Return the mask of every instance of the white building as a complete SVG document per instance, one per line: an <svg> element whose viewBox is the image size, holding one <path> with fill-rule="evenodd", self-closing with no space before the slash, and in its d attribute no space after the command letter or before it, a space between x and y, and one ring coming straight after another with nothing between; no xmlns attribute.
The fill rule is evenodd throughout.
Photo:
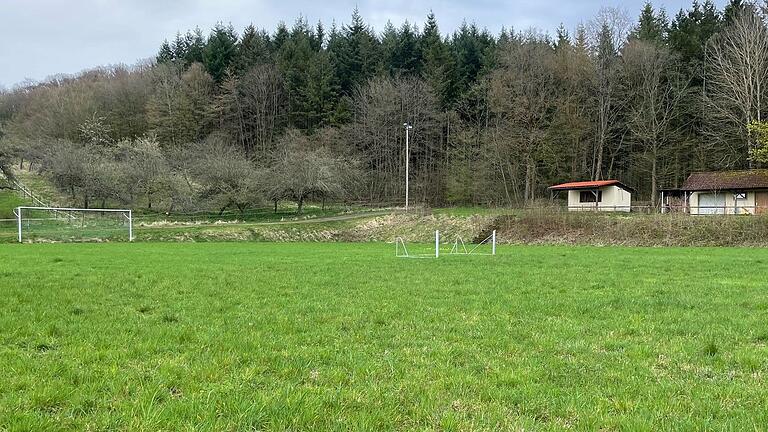
<svg viewBox="0 0 768 432"><path fill-rule="evenodd" d="M663 204L662 211L666 212L674 209L672 203L676 196L680 198L689 213L695 215L726 215L749 214L768 214L768 170L764 169L711 172L699 172L691 174L679 190L667 190L662 193L661 200Z"/></svg>
<svg viewBox="0 0 768 432"><path fill-rule="evenodd" d="M633 189L616 180L601 180L599 181L589 181L573 182L552 186L548 188L554 195L564 192L567 193L567 201L569 211L596 211L631 212L631 198Z"/></svg>

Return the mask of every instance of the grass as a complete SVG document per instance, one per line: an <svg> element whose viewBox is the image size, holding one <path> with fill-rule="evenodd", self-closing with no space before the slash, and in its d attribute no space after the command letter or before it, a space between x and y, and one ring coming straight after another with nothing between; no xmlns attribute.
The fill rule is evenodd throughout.
<svg viewBox="0 0 768 432"><path fill-rule="evenodd" d="M16 207L24 205L28 205L28 203L17 194L13 191L9 190L0 190L0 219L14 219L15 217L13 211Z"/></svg>
<svg viewBox="0 0 768 432"><path fill-rule="evenodd" d="M442 208L436 208L431 210L432 214L439 215L466 217L478 215L487 216L503 215L514 214L521 211L520 209L516 209L501 207L446 207Z"/></svg>
<svg viewBox="0 0 768 432"><path fill-rule="evenodd" d="M448 257L438 260L395 259L392 244L175 243L99 244L0 245L0 285L4 304L0 324L0 430L563 430L756 430L768 423L766 401L768 295L765 290L768 249L659 249L566 247L500 247L497 257Z"/></svg>
<svg viewBox="0 0 768 432"><path fill-rule="evenodd" d="M297 214L297 207L288 203L284 203L279 206L276 213L273 207L263 207L248 209L241 213L235 210L228 210L223 213L215 212L175 213L168 214L161 212L151 212L144 210L139 210L134 213L134 218L137 223L149 223L157 221L178 222L203 222L226 221L236 221L254 223L261 223L291 221L299 221L338 216L354 213L364 213L378 210L372 208L356 206L330 205L325 207L313 204L307 204L301 214Z"/></svg>
<svg viewBox="0 0 768 432"><path fill-rule="evenodd" d="M221 217L217 214L207 213L183 214L133 213L134 236L137 241L236 241L245 240L268 241L338 241L340 235L353 227L355 223L387 214L390 210L340 206L323 208L310 205L304 214L298 215L289 207L281 207L277 214L271 209L251 209L244 218L237 214L229 213ZM128 241L128 223L122 213L70 212L77 217L73 219L47 211L26 210L24 214L23 237L26 241L44 242L103 241ZM17 221L10 219L0 221L0 243L17 242ZM8 209L13 219L12 208L9 203Z"/></svg>

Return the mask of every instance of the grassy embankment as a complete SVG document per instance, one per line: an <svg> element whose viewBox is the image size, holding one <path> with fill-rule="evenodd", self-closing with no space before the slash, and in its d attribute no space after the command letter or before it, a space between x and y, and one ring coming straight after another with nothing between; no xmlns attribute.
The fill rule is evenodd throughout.
<svg viewBox="0 0 768 432"><path fill-rule="evenodd" d="M497 257L448 257L438 260L395 259L391 244L319 244L231 243L187 244L115 244L0 245L0 284L4 301L0 322L0 429L17 430L436 430L756 430L767 423L768 309L764 275L768 272L768 249L658 249L502 246Z"/></svg>

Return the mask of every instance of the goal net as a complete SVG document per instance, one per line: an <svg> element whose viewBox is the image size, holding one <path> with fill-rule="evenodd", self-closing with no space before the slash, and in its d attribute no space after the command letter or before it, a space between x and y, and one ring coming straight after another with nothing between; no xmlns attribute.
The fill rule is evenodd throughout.
<svg viewBox="0 0 768 432"><path fill-rule="evenodd" d="M127 209L91 209L48 207L17 207L14 211L16 217L18 242L67 242L90 241L133 241L132 211Z"/></svg>
<svg viewBox="0 0 768 432"><path fill-rule="evenodd" d="M457 255L496 255L496 231L494 231L480 242L467 242L460 236L455 236L449 241L445 241L440 232L436 230L434 244L419 242L408 242L402 237L395 238L395 256L399 258L439 258L446 255L450 256Z"/></svg>

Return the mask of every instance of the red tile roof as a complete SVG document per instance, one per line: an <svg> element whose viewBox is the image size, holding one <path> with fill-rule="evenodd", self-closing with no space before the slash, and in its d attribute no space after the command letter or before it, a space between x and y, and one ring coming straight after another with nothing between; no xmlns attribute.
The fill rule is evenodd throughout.
<svg viewBox="0 0 768 432"><path fill-rule="evenodd" d="M756 169L752 170L731 171L709 172L700 172L692 173L684 183L681 190L686 191L728 190L761 189L768 189L768 169Z"/></svg>
<svg viewBox="0 0 768 432"><path fill-rule="evenodd" d="M629 191L634 190L617 180L600 180L598 181L590 181L570 182L552 186L547 189L552 190L567 190L590 189L600 188L610 186L618 186Z"/></svg>

